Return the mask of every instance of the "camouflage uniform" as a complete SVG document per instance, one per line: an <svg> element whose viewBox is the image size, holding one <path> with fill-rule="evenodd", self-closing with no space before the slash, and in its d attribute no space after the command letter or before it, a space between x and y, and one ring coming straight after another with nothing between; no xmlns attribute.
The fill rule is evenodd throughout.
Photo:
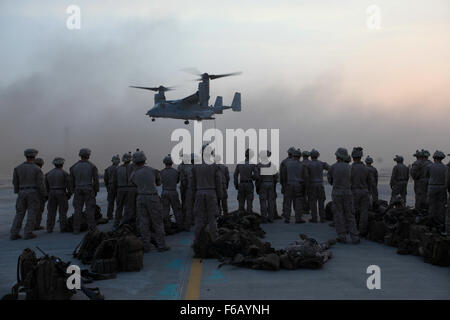
<svg viewBox="0 0 450 320"><path fill-rule="evenodd" d="M109 166L104 172L104 180L105 186L107 190L108 195L107 196L107 200L108 204L107 209L107 218L109 219L113 219L115 202L116 200L117 191L115 189L113 185L113 177L114 173L117 169L119 160L118 156L114 156L112 162L113 160L113 165Z"/></svg>
<svg viewBox="0 0 450 320"><path fill-rule="evenodd" d="M254 190L253 180L257 180L257 169L255 164L251 164L247 158L244 163L241 163L236 166L234 173L234 185L237 191L238 189L238 194L237 198L239 203L239 211L244 213L245 209L245 203L247 203L247 212L253 212L253 208Z"/></svg>
<svg viewBox="0 0 450 320"><path fill-rule="evenodd" d="M45 180L49 196L48 195L47 213L47 231L52 232L54 228L57 210L59 210L59 216L60 232L66 232L67 221L68 201L72 194L72 187L69 174L61 168L54 168L45 175Z"/></svg>
<svg viewBox="0 0 450 320"><path fill-rule="evenodd" d="M447 191L449 195L448 197L447 208L445 224L445 230L446 234L450 234L450 162L446 165L448 166L447 177L448 177L447 182ZM450 156L450 154L447 155Z"/></svg>
<svg viewBox="0 0 450 320"><path fill-rule="evenodd" d="M328 182L333 186L332 193L333 209L334 221L339 240L346 241L346 233L349 232L353 241L359 241L358 231L356 227L356 223L352 208L351 174L351 166L346 162L338 160L338 161L330 167L327 176ZM339 150L335 153L340 156L340 159L345 159L346 149L345 152Z"/></svg>
<svg viewBox="0 0 450 320"><path fill-rule="evenodd" d="M135 199L136 195L135 188L129 181L131 175L135 168L135 166L129 162L130 156L125 157L124 154L125 163L117 167L117 168L113 173L113 189L116 193L116 211L114 221L114 226L117 227L119 226L121 222L128 220L133 214L133 210L135 209Z"/></svg>
<svg viewBox="0 0 450 320"><path fill-rule="evenodd" d="M360 161L355 161L351 167L351 189L353 197L353 204L356 214L359 214L359 231L363 234L367 233L368 223L368 212L370 203L369 192L369 187L372 183L371 176L368 168Z"/></svg>
<svg viewBox="0 0 450 320"><path fill-rule="evenodd" d="M325 193L323 182L323 171L329 169L328 164L316 159L312 159L309 164L309 185L310 195L309 200L311 211L312 218L312 222L317 222L318 218L317 213L319 213L320 221L325 223L325 217L324 202L326 198Z"/></svg>
<svg viewBox="0 0 450 320"><path fill-rule="evenodd" d="M227 214L228 212L228 202L227 204L228 195L227 191L229 186L230 177L228 168L226 165L222 164L217 164L218 167L222 175L222 198L218 199L219 203L219 212L222 214Z"/></svg>
<svg viewBox="0 0 450 320"><path fill-rule="evenodd" d="M304 212L304 199L309 176L307 168L303 163L299 161L299 156L286 162L281 171L282 180L285 181L284 195L286 200L284 204L284 218L286 223L290 223L291 211L292 204L295 211L295 217L296 223L303 223L302 216Z"/></svg>
<svg viewBox="0 0 450 320"><path fill-rule="evenodd" d="M447 201L448 170L448 167L442 163L437 161L430 165L426 174L428 178L428 185L427 200L429 207L428 213L437 223L445 222L445 205ZM442 152L442 157L445 157L443 153Z"/></svg>
<svg viewBox="0 0 450 320"><path fill-rule="evenodd" d="M171 167L166 167L165 169L161 170L160 174L162 183L162 192L161 196L163 212L164 223L168 228L170 225L170 208L172 208L178 228L183 228L183 218L181 210L181 206L177 189L177 185L180 180L180 176L178 170Z"/></svg>
<svg viewBox="0 0 450 320"><path fill-rule="evenodd" d="M409 168L403 164L403 157L396 157L398 163L394 167L392 171L391 177L390 184L392 190L391 197L391 204L397 195L400 195L402 199L404 205L406 205L407 188L409 177Z"/></svg>
<svg viewBox="0 0 450 320"><path fill-rule="evenodd" d="M304 201L303 205L304 211L305 214L309 214L310 210L311 210L310 205L310 194L311 192L309 184L306 184L305 187L305 196L303 201ZM310 156L310 152L308 151L304 151L302 152L303 160L301 161L305 166L308 170L309 165L311 162L308 157Z"/></svg>
<svg viewBox="0 0 450 320"><path fill-rule="evenodd" d="M27 211L28 211L27 219L24 229L25 239L35 237L32 232L34 229L37 215L40 208L40 197L46 197L46 191L44 183L44 176L40 168L33 163L29 162L25 162L15 168L14 167L13 177L14 193L18 194L18 197L16 201L16 213L10 232L12 241L19 238L19 233L21 229L23 220ZM37 154L37 150L26 150L25 155Z"/></svg>
<svg viewBox="0 0 450 320"><path fill-rule="evenodd" d="M139 228L142 236L145 251L150 250L151 241L150 224L155 234L155 238L158 249L161 250L167 247L165 241L163 218L161 202L156 189L161 183L159 172L155 169L144 165L144 166L135 168L137 169L131 173L130 181L137 187L137 215L139 216L137 220L140 224Z"/></svg>
<svg viewBox="0 0 450 320"><path fill-rule="evenodd" d="M189 230L194 221L193 212L194 200L194 193L192 185L192 172L193 164L185 164L180 174L180 189L184 190L184 202L183 204L185 213L182 220L184 221L184 229Z"/></svg>
<svg viewBox="0 0 450 320"><path fill-rule="evenodd" d="M271 163L263 164L259 163L257 167L258 171L257 192L259 195L261 214L262 217L266 218L269 222L273 222L275 218L275 195L276 195L274 186L277 180L277 174L271 175L263 175L261 172L261 168L266 168L271 167Z"/></svg>
<svg viewBox="0 0 450 320"><path fill-rule="evenodd" d="M95 197L99 190L99 180L97 167L89 161L85 159L81 159L70 168L70 177L72 185L72 190L74 190L74 197L73 201L74 213L74 218L73 227L74 233L80 233L81 217L84 204L86 207L86 212L88 227L92 228L96 226L95 217L96 200ZM80 150L80 156L85 156L89 157L90 152Z"/></svg>
<svg viewBox="0 0 450 320"><path fill-rule="evenodd" d="M286 163L291 160L292 160L292 152L296 151L295 150L292 146L288 151L289 151L289 156L283 160L280 164L280 178L281 192L283 195L282 214L283 217L287 216L286 215L285 211L284 211L287 206L286 203L287 198L285 193L286 181L284 180L285 178L281 173L281 172L286 169L282 169L286 167Z"/></svg>
<svg viewBox="0 0 450 320"><path fill-rule="evenodd" d="M218 215L218 199L222 199L222 175L217 165L215 164L200 163L193 166L192 173L192 184L195 196L194 210L195 224L195 242L199 237L201 231L207 227L207 231L214 242L217 237L217 229L216 218Z"/></svg>
<svg viewBox="0 0 450 320"><path fill-rule="evenodd" d="M39 210L36 216L36 221L34 230L40 230L44 228L41 225L42 220L44 211L45 211L45 204L47 200L47 197L39 197L40 205L40 206ZM35 159L35 163L42 171L42 168L44 164L44 160L41 158L37 158Z"/></svg>
<svg viewBox="0 0 450 320"><path fill-rule="evenodd" d="M373 203L378 201L378 172L376 168L370 163L367 163L367 159L366 161L366 167L367 167L369 171L371 184L369 186L369 194L371 198L371 202Z"/></svg>
<svg viewBox="0 0 450 320"><path fill-rule="evenodd" d="M422 157L413 163L410 172L411 176L414 180L415 202L415 208L418 210L423 211L428 208L427 202L428 180L427 176L428 166L432 163L426 159ZM421 153L423 156L423 151Z"/></svg>

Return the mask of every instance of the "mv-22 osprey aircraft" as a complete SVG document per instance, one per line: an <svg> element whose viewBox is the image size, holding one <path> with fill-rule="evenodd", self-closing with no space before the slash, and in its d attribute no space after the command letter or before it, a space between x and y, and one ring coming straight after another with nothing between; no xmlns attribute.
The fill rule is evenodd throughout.
<svg viewBox="0 0 450 320"><path fill-rule="evenodd" d="M212 75L205 73L201 74L197 73L202 78L196 79L199 83L197 92L182 99L176 100L166 100L164 92L174 89L173 88L161 86L157 87L151 87L129 86L135 88L149 90L158 92L154 96L154 106L146 113L153 121L157 118L185 119L184 124L189 124L189 120L214 120L213 114L222 114L223 110L230 109L237 112L241 110L241 94L238 92L235 93L231 106L224 106L222 96L217 96L214 106L209 106L209 82L214 79L241 74L240 72L226 74Z"/></svg>

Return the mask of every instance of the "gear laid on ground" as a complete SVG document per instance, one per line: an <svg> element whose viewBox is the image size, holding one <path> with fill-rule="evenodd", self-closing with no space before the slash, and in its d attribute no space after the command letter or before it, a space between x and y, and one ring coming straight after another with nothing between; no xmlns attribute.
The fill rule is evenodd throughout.
<svg viewBox="0 0 450 320"><path fill-rule="evenodd" d="M284 249L280 250L275 250L269 242L264 242L260 240L265 233L260 226L261 220L260 216L253 214L248 214L240 216L234 212L230 214L220 217L218 221L218 238L213 242L206 231L202 230L198 239L194 242L193 247L196 257L201 258L216 258L224 264L229 264L242 267L267 270L308 268L313 269L321 268L331 257L330 247L335 243L333 240L320 244L314 239L310 238L305 235L300 235L301 240L296 241Z"/></svg>
<svg viewBox="0 0 450 320"><path fill-rule="evenodd" d="M102 217L101 208L97 205L96 204L95 215L95 220L97 225L101 224L105 224L108 223L108 219ZM81 219L80 232L84 232L88 230L88 226L87 219L86 211L83 211L81 215ZM72 214L67 220L66 230L64 231L69 232L73 232L73 223L74 215Z"/></svg>

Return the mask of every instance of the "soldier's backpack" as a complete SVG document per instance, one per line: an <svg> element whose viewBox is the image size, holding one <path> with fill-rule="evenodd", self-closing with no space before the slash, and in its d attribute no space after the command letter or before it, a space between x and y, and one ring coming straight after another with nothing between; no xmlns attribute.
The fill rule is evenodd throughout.
<svg viewBox="0 0 450 320"><path fill-rule="evenodd" d="M82 261L82 263L86 264L90 264L94 257L95 252L99 246L106 237L105 233L101 232L96 228L89 231L84 237L80 243L75 249L73 253L73 257L78 259Z"/></svg>
<svg viewBox="0 0 450 320"><path fill-rule="evenodd" d="M143 257L144 253L143 244L141 240L131 233L126 233L117 239L117 256L118 266L119 270L124 271L140 271L143 267Z"/></svg>
<svg viewBox="0 0 450 320"><path fill-rule="evenodd" d="M96 204L95 213L95 220L97 225L100 224L104 224L108 223L108 219L102 217L101 208L97 205ZM84 232L88 230L88 226L86 213L84 210L81 215L81 219L80 232ZM73 232L73 225L74 215L72 214L67 220L66 231L69 232Z"/></svg>
<svg viewBox="0 0 450 320"><path fill-rule="evenodd" d="M102 241L95 251L91 265L92 271L97 273L104 274L108 274L115 273L119 271L118 267L117 254L117 239L113 238L109 239L106 239Z"/></svg>
<svg viewBox="0 0 450 320"><path fill-rule="evenodd" d="M12 294L5 296L4 299L18 299L19 292L25 293L25 300L69 300L72 296L74 292L67 288L66 281L66 276L63 270L65 268L59 266L62 262L57 260L57 258L47 256L37 259L33 250L26 248L19 257L17 268L17 283L12 290Z"/></svg>

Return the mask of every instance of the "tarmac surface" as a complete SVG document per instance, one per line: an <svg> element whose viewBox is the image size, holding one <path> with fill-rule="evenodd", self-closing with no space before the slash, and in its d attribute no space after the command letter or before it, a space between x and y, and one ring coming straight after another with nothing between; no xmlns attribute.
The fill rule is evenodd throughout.
<svg viewBox="0 0 450 320"><path fill-rule="evenodd" d="M139 272L123 272L118 274L116 279L95 282L92 286L98 286L106 299L157 299L161 300L180 299L367 299L450 299L450 268L434 266L423 262L420 257L398 255L395 248L365 240L360 245L338 244L332 247L333 258L318 270L293 270L265 271L240 268L228 265L218 268L219 262L214 259L203 260L193 259L193 252L190 247L193 240L193 232L184 232L166 237L171 250L163 253L152 251L144 255L144 268ZM28 247L34 249L38 246L50 254L79 265L82 269L87 267L72 257L73 250L85 234L76 235L56 232L49 234L44 230L36 232L37 238L30 240L9 241L9 229L15 213L15 196L11 188L2 188L0 192L0 296L10 292L11 287L15 284L17 259L23 249ZM265 240L271 242L273 247L281 249L298 238L298 234L304 233L320 242L335 238L335 231L327 224L286 224L277 219L276 223L262 225L267 232ZM381 289L369 290L366 284L367 278L371 275L366 272L369 265L378 265L381 270ZM106 211L106 191L102 187L97 199L104 215ZM237 209L236 192L229 187L229 203L230 211ZM389 187L386 181L379 184L380 198L387 199L389 194ZM82 293L77 293L73 299L86 299ZM99 226L103 230L108 230L113 225L109 224ZM254 207L259 212L259 204L255 196ZM408 203L411 203L412 188L410 185ZM281 198L279 193L278 209L281 213ZM328 201L330 189L327 185L326 190ZM44 213L43 225L45 225L46 213ZM73 212L71 207L69 214Z"/></svg>

